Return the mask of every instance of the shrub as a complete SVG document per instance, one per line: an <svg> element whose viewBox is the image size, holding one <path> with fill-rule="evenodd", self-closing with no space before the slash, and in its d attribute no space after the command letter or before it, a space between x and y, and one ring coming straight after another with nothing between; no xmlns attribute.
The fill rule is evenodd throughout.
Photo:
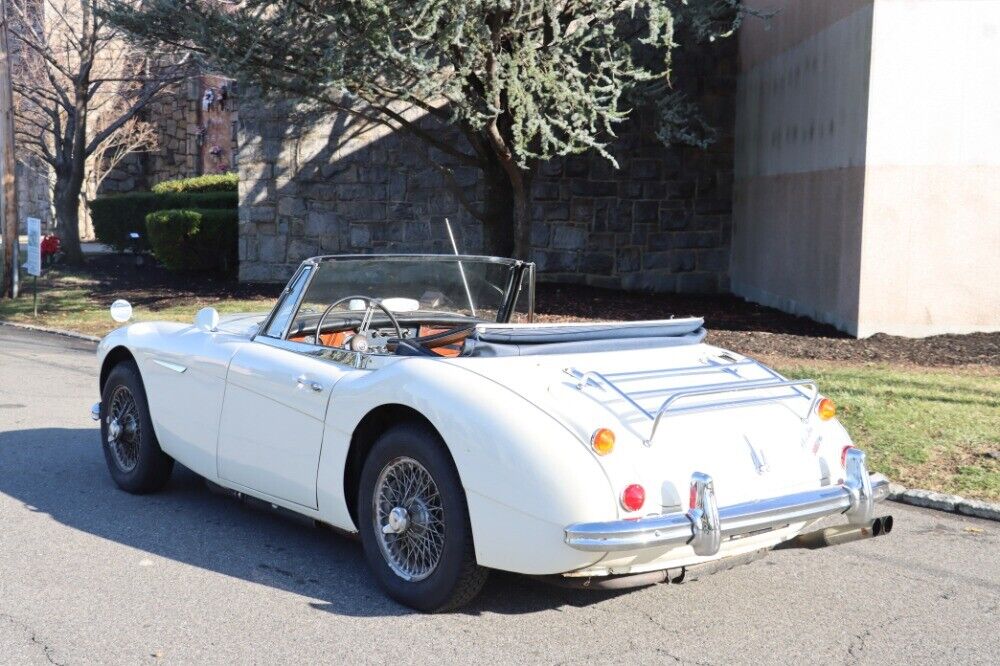
<svg viewBox="0 0 1000 666"><path fill-rule="evenodd" d="M176 209L155 211L147 215L146 222L147 234L155 257L168 269L174 271L213 271L228 273L237 267L238 215L236 209Z"/></svg>
<svg viewBox="0 0 1000 666"><path fill-rule="evenodd" d="M185 208L198 209L232 209L235 213L238 203L237 192L172 192L168 193L134 192L125 194L100 197L90 202L89 206L96 236L99 241L113 247L119 252L133 246L129 238L129 232L140 232L142 236L138 244L139 249L149 249L145 231L146 227L146 216L153 211Z"/></svg>
<svg viewBox="0 0 1000 666"><path fill-rule="evenodd" d="M163 181L152 188L153 193L186 192L237 192L238 180L238 173L226 173L224 174L209 174L188 178Z"/></svg>

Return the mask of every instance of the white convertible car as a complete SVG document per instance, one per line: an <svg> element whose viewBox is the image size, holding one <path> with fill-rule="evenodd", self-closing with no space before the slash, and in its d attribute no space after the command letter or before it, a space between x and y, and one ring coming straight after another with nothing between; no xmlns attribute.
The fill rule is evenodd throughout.
<svg viewBox="0 0 1000 666"><path fill-rule="evenodd" d="M110 333L99 345L101 401L93 407L110 473L120 487L135 494L156 491L166 484L175 460L228 491L290 510L349 533L358 533L374 575L392 598L422 611L439 611L465 604L477 594L491 568L597 589L668 582L744 561L777 546L817 547L888 533L892 517L875 517L874 505L888 494L887 479L872 473L812 380L789 380L754 360L704 343L703 320L694 317L618 323L533 324L534 265L492 257L419 255L320 256L303 262L268 315L220 317L212 308L200 311L193 324L138 322ZM842 513L846 523L817 531L815 521Z"/></svg>

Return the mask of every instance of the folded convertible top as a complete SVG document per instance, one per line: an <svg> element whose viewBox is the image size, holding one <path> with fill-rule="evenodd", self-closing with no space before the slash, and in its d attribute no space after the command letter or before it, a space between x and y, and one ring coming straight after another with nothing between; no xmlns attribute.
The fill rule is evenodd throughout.
<svg viewBox="0 0 1000 666"><path fill-rule="evenodd" d="M705 336L702 318L691 318L628 322L545 324L479 324L466 341L462 356L503 356L583 352L642 347L673 346L699 343Z"/></svg>

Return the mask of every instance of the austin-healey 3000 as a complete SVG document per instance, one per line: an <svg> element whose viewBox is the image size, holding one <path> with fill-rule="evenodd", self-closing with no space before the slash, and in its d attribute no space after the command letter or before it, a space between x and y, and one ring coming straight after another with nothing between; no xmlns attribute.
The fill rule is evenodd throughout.
<svg viewBox="0 0 1000 666"><path fill-rule="evenodd" d="M463 255L320 256L302 262L268 314L220 317L211 307L200 310L192 324L138 321L110 333L99 345L101 399L91 412L100 422L103 450L112 478L125 491L145 494L165 487L175 460L218 486L359 536L373 575L392 598L424 612L454 608L474 598L492 568L597 588L679 581L695 572L736 563L776 547L829 545L889 532L893 519L875 516L875 505L887 495L888 481L873 472L836 417L834 405L811 380L786 378L760 362L705 343L702 318L680 317L628 322L534 323L534 265L517 260ZM817 520L842 515L841 524L817 529Z"/></svg>

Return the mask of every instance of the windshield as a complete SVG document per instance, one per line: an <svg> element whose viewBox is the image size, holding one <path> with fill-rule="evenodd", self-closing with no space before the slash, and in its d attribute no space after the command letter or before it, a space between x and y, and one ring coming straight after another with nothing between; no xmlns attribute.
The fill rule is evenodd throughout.
<svg viewBox="0 0 1000 666"><path fill-rule="evenodd" d="M520 300L522 309L527 307L528 293L517 299L523 283L527 282L526 264L512 260L481 257L434 255L386 255L320 257L307 263L310 273L307 280L300 271L291 291L304 290L291 330L305 328L332 303L353 296L376 298L392 311L412 316L424 313L435 316L461 317L493 322L509 320L515 309L515 300ZM282 322L274 321L271 326L284 328L287 318ZM356 307L351 301L344 305L349 309Z"/></svg>

